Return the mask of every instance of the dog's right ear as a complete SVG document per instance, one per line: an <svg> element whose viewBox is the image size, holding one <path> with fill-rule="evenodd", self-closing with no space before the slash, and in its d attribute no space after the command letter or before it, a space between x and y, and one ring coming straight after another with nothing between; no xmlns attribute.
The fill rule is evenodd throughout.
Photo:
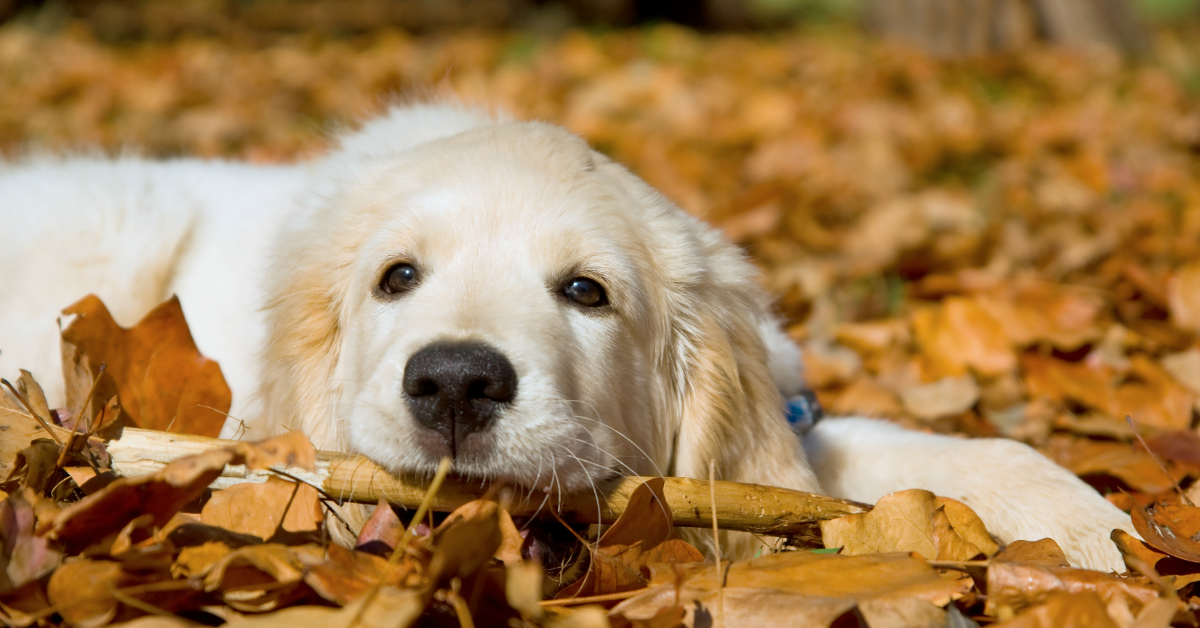
<svg viewBox="0 0 1200 628"><path fill-rule="evenodd" d="M338 428L336 406L340 395L336 375L341 339L339 315L344 299L338 279L354 261L346 258L351 247L334 245L345 240L346 234L331 233L329 228L316 229L317 224L338 225L337 217L331 208L322 208L285 228L273 247L274 255L269 263L265 288L267 296L265 306L266 336L260 358L262 371L258 401L262 404L261 414L249 422L249 437L264 437L294 430L303 431L318 449L340 450L346 447Z"/></svg>

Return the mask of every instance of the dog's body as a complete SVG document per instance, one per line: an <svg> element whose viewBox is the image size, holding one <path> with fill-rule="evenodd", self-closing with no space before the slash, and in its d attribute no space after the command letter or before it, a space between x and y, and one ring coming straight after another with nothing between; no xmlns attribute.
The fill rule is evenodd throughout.
<svg viewBox="0 0 1200 628"><path fill-rule="evenodd" d="M121 324L129 325L171 294L179 295L200 350L219 361L235 395L232 416L248 420L255 436L300 428L321 448L357 451L396 471L428 472L442 455L452 455L459 474L510 479L537 490L590 491L594 481L624 473L707 477L710 459L722 479L776 485L873 502L888 492L916 486L966 501L1003 541L1054 537L1076 565L1120 570L1123 562L1107 535L1130 520L1081 481L1024 445L1006 440L965 440L910 432L878 420L824 420L800 442L784 419L782 396L802 389L798 350L778 328L740 250L573 135L547 124L502 122L447 104L399 108L342 139L340 148L321 162L270 167L210 162L82 159L34 160L0 167L0 375L28 367L61 404L55 316L64 305L89 292L99 294ZM742 534L723 550L742 556L753 551L754 539Z"/></svg>

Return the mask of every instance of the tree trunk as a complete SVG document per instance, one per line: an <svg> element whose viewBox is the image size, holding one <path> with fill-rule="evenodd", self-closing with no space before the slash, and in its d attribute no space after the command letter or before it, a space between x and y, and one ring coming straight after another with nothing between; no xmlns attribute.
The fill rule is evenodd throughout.
<svg viewBox="0 0 1200 628"><path fill-rule="evenodd" d="M1146 36L1137 22L1127 0L870 0L868 7L868 23L873 30L887 37L913 44L941 57L963 57L1019 49L1036 41L1081 48L1102 46L1128 53L1143 50L1147 44Z"/></svg>

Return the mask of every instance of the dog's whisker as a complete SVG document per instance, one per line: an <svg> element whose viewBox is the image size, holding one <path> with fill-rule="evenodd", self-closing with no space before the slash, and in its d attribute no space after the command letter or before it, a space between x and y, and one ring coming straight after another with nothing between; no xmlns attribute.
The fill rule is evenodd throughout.
<svg viewBox="0 0 1200 628"><path fill-rule="evenodd" d="M603 525L601 503L598 490L595 483L587 472L583 465L583 461L573 454L567 452L580 466L592 489L595 498L597 517L597 537L599 537Z"/></svg>
<svg viewBox="0 0 1200 628"><path fill-rule="evenodd" d="M618 457L600 447L593 442L589 442L578 438L567 436L561 438L571 440L591 446L601 453L607 456L626 470L629 474L622 474L617 470L597 462L587 461L588 463L614 473L617 476L636 476L640 475L634 469L624 462Z"/></svg>
<svg viewBox="0 0 1200 628"><path fill-rule="evenodd" d="M654 469L658 476L664 477L665 475L651 456L639 445L633 440L621 431L616 429L597 419L580 415L574 415L574 419L590 421L596 423L627 441L631 445L638 450Z"/></svg>

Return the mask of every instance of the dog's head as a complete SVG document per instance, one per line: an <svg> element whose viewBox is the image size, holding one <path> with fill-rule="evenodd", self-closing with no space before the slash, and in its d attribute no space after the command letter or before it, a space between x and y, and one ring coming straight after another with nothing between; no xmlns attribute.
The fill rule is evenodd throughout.
<svg viewBox="0 0 1200 628"><path fill-rule="evenodd" d="M540 123L491 124L347 167L337 190L285 233L272 266L264 391L268 421L307 432L318 447L359 451L393 471L430 472L442 456L452 456L455 472L472 477L509 479L529 488L587 491L595 480L629 473L703 476L714 458L723 477L761 481L776 472L761 469L795 463L797 448L781 417L779 394L771 378L761 332L768 318L752 267L737 249L624 170L563 129Z"/></svg>

